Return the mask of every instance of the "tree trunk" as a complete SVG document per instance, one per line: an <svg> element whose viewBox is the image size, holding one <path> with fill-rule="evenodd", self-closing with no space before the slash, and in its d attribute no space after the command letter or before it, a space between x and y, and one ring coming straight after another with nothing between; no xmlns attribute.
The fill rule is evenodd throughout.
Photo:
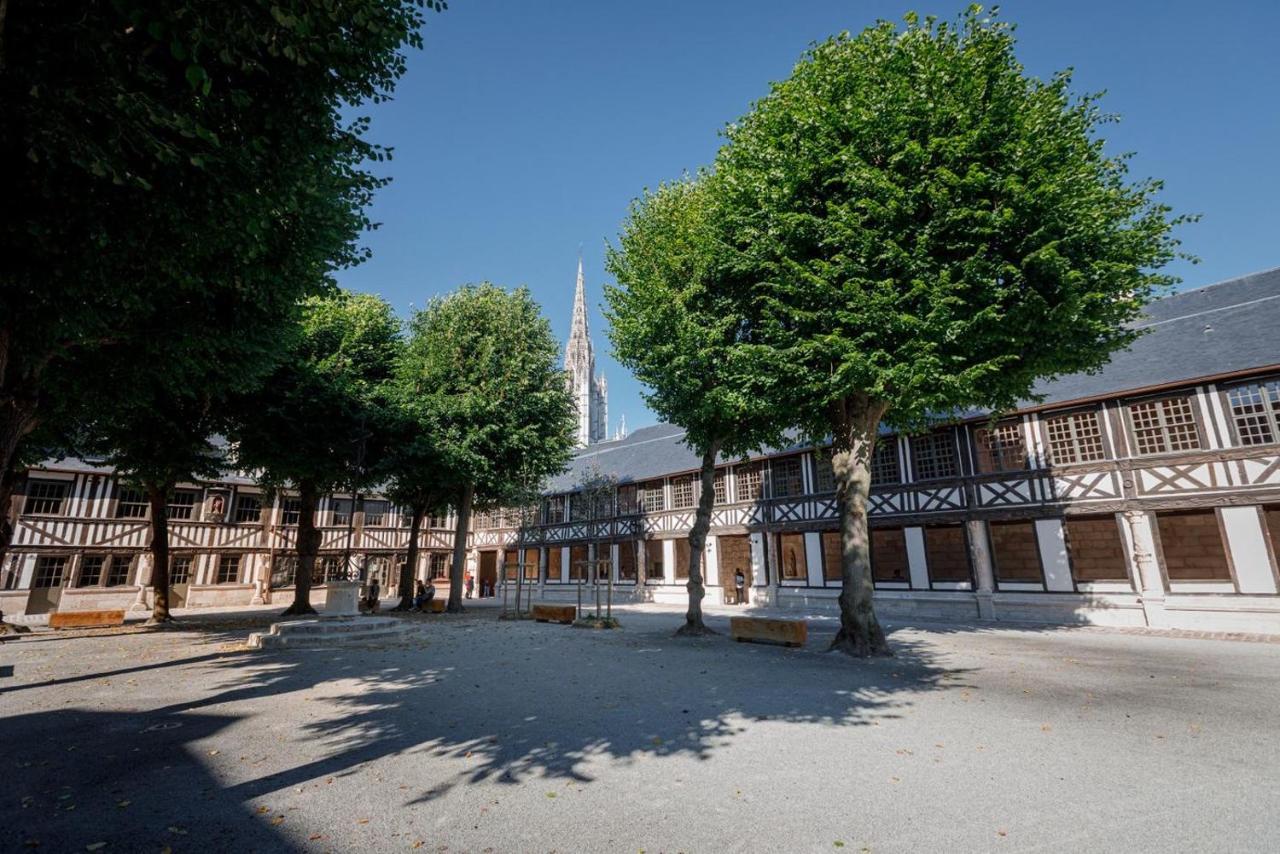
<svg viewBox="0 0 1280 854"><path fill-rule="evenodd" d="M888 407L863 395L837 401L833 415L833 438L832 461L837 491L837 510L841 528L841 562L842 588L839 599L841 626L829 649L838 649L854 656L893 655L873 609L873 583L870 560L870 544L867 509L870 487L870 463L878 433L879 423Z"/></svg>
<svg viewBox="0 0 1280 854"><path fill-rule="evenodd" d="M713 440L703 455L700 472L700 494L694 522L689 535L690 554L687 587L688 595L688 605L684 624L675 633L679 636L699 636L715 633L703 623L701 603L705 595L702 567L702 563L707 535L710 527L714 496L715 463L721 444L719 439Z"/></svg>
<svg viewBox="0 0 1280 854"><path fill-rule="evenodd" d="M169 570L170 560L167 511L167 499L173 488L173 483L147 482L145 486L151 513L151 537L150 550L152 557L151 585L154 599L152 615L148 625L163 625L171 622L169 595L170 591Z"/></svg>
<svg viewBox="0 0 1280 854"><path fill-rule="evenodd" d="M318 488L314 483L300 482L299 486L299 519L296 546L298 557L298 564L294 582L295 593L292 604L283 612L283 616L317 614L310 602L310 595L313 579L315 563L321 536L315 525L315 519L320 497Z"/></svg>
<svg viewBox="0 0 1280 854"><path fill-rule="evenodd" d="M466 558L466 542L474 493L474 486L468 485L462 491L458 505L453 558L450 570L450 590L446 610L450 613L460 613L464 611L462 603L463 589L463 580Z"/></svg>
<svg viewBox="0 0 1280 854"><path fill-rule="evenodd" d="M412 609L414 601L414 588L419 549L419 534L422 520L426 512L425 507L421 506L413 506L412 511L408 545L405 564L399 575L400 601L394 610L401 611L408 611Z"/></svg>
<svg viewBox="0 0 1280 854"><path fill-rule="evenodd" d="M4 589L5 570L4 566L7 559L17 517L15 497L23 486L27 476L27 470L17 471L7 466L0 475L0 590ZM3 612L0 608L0 620L3 620Z"/></svg>

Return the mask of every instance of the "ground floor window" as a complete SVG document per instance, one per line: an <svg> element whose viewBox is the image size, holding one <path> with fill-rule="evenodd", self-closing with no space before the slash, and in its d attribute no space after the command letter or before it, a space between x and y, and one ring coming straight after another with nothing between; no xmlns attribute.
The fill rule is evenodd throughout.
<svg viewBox="0 0 1280 854"><path fill-rule="evenodd" d="M689 576L689 572L691 555L690 545L687 538L682 538L674 541L674 571L676 580L687 580Z"/></svg>
<svg viewBox="0 0 1280 854"><path fill-rule="evenodd" d="M122 586L128 584L130 573L136 558L117 554L110 557L105 583L106 586Z"/></svg>
<svg viewBox="0 0 1280 854"><path fill-rule="evenodd" d="M384 555L377 555L366 558L366 581L372 582L376 580L383 591L396 582L391 576L391 570L392 562L390 556Z"/></svg>
<svg viewBox="0 0 1280 854"><path fill-rule="evenodd" d="M648 540L645 544L646 559L645 564L646 581L653 583L664 583L664 543L660 540Z"/></svg>
<svg viewBox="0 0 1280 854"><path fill-rule="evenodd" d="M1126 555L1119 527L1114 515L1088 517L1068 517L1064 523L1067 545L1073 576L1077 582L1110 581L1114 580L1127 581L1129 577Z"/></svg>
<svg viewBox="0 0 1280 854"><path fill-rule="evenodd" d="M904 529L900 528L874 528L870 532L873 577L874 581L891 582L908 582L910 577Z"/></svg>
<svg viewBox="0 0 1280 854"><path fill-rule="evenodd" d="M536 582L539 577L539 549L535 547L528 547L524 549L524 556L523 565L524 577L526 581Z"/></svg>
<svg viewBox="0 0 1280 854"><path fill-rule="evenodd" d="M1043 578L1034 521L994 521L989 524L990 538L996 582L1041 583Z"/></svg>
<svg viewBox="0 0 1280 854"><path fill-rule="evenodd" d="M824 582L840 584L842 577L842 549L841 532L837 530L821 532L821 537L823 564L823 574Z"/></svg>
<svg viewBox="0 0 1280 854"><path fill-rule="evenodd" d="M171 585L186 584L190 582L194 560L194 556L189 554L170 555L169 581Z"/></svg>
<svg viewBox="0 0 1280 854"><path fill-rule="evenodd" d="M241 555L221 555L218 559L216 578L216 584L235 584L240 582L240 574L242 559Z"/></svg>
<svg viewBox="0 0 1280 854"><path fill-rule="evenodd" d="M1170 581L1231 581L1231 574L1216 511L1211 510L1191 511L1158 511L1156 515L1164 567Z"/></svg>
<svg viewBox="0 0 1280 854"><path fill-rule="evenodd" d="M449 562L450 554L443 552L431 552L428 557L428 576L429 580L446 580L449 576Z"/></svg>
<svg viewBox="0 0 1280 854"><path fill-rule="evenodd" d="M518 552L515 549L504 551L504 576L507 581L515 581L518 575Z"/></svg>
<svg viewBox="0 0 1280 854"><path fill-rule="evenodd" d="M298 566L298 559L296 555L279 554L274 556L270 581L271 589L278 589L294 585Z"/></svg>
<svg viewBox="0 0 1280 854"><path fill-rule="evenodd" d="M577 581L587 578L588 571L587 562L589 559L589 551L587 545L575 545L570 547L570 580Z"/></svg>
<svg viewBox="0 0 1280 854"><path fill-rule="evenodd" d="M623 540L615 544L618 550L618 580L625 582L636 582L637 576L636 545L634 541Z"/></svg>
<svg viewBox="0 0 1280 854"><path fill-rule="evenodd" d="M563 560L562 553L562 547L558 546L551 546L546 548L547 559L546 580L553 583L561 581L562 564Z"/></svg>
<svg viewBox="0 0 1280 854"><path fill-rule="evenodd" d="M313 577L320 577L324 582L344 580L345 576L345 564L343 559L339 556L330 555L317 558Z"/></svg>
<svg viewBox="0 0 1280 854"><path fill-rule="evenodd" d="M53 588L61 586L66 564L66 556L39 556L36 561L35 570L32 584L32 588Z"/></svg>
<svg viewBox="0 0 1280 854"><path fill-rule="evenodd" d="M928 574L932 583L959 583L971 581L970 567L964 530L961 524L928 526L924 528L924 534Z"/></svg>
<svg viewBox="0 0 1280 854"><path fill-rule="evenodd" d="M107 557L103 555L82 555L80 571L77 581L77 587L91 587L101 585Z"/></svg>

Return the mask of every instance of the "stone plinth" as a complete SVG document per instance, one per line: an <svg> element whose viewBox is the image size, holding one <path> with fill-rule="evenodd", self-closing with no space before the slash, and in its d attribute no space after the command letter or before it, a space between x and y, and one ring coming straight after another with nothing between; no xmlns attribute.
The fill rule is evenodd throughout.
<svg viewBox="0 0 1280 854"><path fill-rule="evenodd" d="M358 603L359 601L360 583L355 581L331 581L326 583L326 601L322 613L327 616L353 616L359 613Z"/></svg>

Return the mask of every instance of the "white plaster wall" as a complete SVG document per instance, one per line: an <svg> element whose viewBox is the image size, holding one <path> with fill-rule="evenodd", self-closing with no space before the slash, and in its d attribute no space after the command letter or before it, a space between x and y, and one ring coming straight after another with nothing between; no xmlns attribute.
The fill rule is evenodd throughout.
<svg viewBox="0 0 1280 854"><path fill-rule="evenodd" d="M561 559L559 573L559 580L562 582L568 582L570 575L570 569L571 555L569 546L563 546L560 553Z"/></svg>
<svg viewBox="0 0 1280 854"><path fill-rule="evenodd" d="M764 554L765 545L763 532L750 533L750 550L753 581L753 585L762 587L767 585L767 578Z"/></svg>
<svg viewBox="0 0 1280 854"><path fill-rule="evenodd" d="M905 527L904 535L909 565L909 571L912 587L921 590L929 590L929 585L923 527Z"/></svg>
<svg viewBox="0 0 1280 854"><path fill-rule="evenodd" d="M1062 519L1037 519L1035 523L1036 534L1047 590L1057 592L1072 592L1073 587Z"/></svg>
<svg viewBox="0 0 1280 854"><path fill-rule="evenodd" d="M820 534L816 532L806 532L804 536L806 560L807 580L808 585L814 587L823 587L821 541Z"/></svg>
<svg viewBox="0 0 1280 854"><path fill-rule="evenodd" d="M707 536L704 554L703 579L706 586L719 586L718 537L714 536Z"/></svg>
<svg viewBox="0 0 1280 854"><path fill-rule="evenodd" d="M1232 561L1241 593L1264 594L1277 594L1276 580L1271 564L1260 516L1256 506L1224 507L1220 511Z"/></svg>
<svg viewBox="0 0 1280 854"><path fill-rule="evenodd" d="M668 539L663 541L663 562L664 584L675 584L675 540Z"/></svg>

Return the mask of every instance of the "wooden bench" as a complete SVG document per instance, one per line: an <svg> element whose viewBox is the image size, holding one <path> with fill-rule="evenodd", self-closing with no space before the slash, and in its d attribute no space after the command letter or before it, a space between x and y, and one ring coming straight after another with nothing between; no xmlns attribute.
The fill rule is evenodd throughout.
<svg viewBox="0 0 1280 854"><path fill-rule="evenodd" d="M111 627L123 625L125 614L124 610L98 610L96 611L80 611L56 612L50 615L48 624L50 628L57 629Z"/></svg>
<svg viewBox="0 0 1280 854"><path fill-rule="evenodd" d="M737 642L754 642L777 643L790 647L802 647L807 641L807 623L801 620L749 617L730 617L730 636Z"/></svg>
<svg viewBox="0 0 1280 854"><path fill-rule="evenodd" d="M542 603L532 605L531 612L534 619L538 622L555 622L565 624L572 624L576 618L576 606Z"/></svg>
<svg viewBox="0 0 1280 854"><path fill-rule="evenodd" d="M447 605L447 597L435 596L437 597L432 598L428 604L428 609L430 613L445 613Z"/></svg>

